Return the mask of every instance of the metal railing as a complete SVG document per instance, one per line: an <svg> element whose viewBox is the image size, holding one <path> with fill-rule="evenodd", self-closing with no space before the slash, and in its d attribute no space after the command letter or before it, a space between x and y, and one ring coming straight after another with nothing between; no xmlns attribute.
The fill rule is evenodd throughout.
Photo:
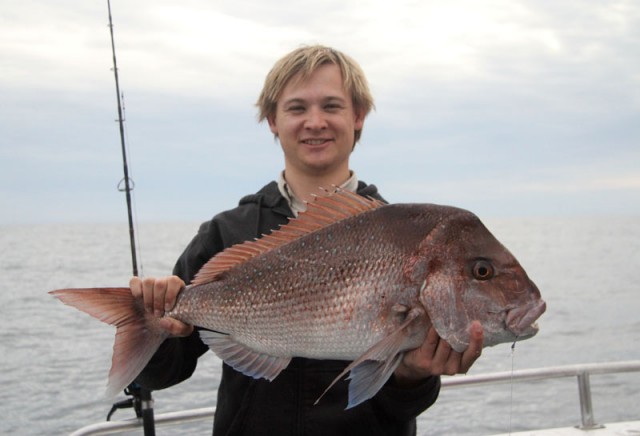
<svg viewBox="0 0 640 436"><path fill-rule="evenodd" d="M89 425L77 430L70 435L72 436L101 435L105 435L121 433L129 430L142 429L143 423L142 418L131 418L117 421L107 421ZM158 427L197 421L208 419L212 419L215 411L215 407L209 407L205 408L191 409L182 411L159 414L155 415L155 426Z"/></svg>
<svg viewBox="0 0 640 436"><path fill-rule="evenodd" d="M640 360L609 363L599 363L568 365L492 373L469 376L459 376L443 379L442 384L444 389L492 384L542 380L567 377L577 377L582 421L579 428L586 430L602 427L595 422L591 398L590 375L632 372L640 372ZM119 421L97 423L82 428L71 434L74 436L114 434L142 427L142 418L133 418ZM212 419L215 409L214 407L210 407L155 415L156 426L162 426L190 422L207 419Z"/></svg>
<svg viewBox="0 0 640 436"><path fill-rule="evenodd" d="M599 363L570 365L549 367L492 373L465 377L453 377L442 381L442 385L448 387L460 387L502 383L542 380L567 377L577 377L582 422L579 428L587 430L602 427L595 422L591 397L590 375L632 372L640 372L640 360L608 363Z"/></svg>

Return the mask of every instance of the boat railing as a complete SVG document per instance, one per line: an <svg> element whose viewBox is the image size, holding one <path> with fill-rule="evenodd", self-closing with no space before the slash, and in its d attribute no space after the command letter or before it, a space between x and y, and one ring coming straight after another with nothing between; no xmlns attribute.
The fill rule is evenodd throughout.
<svg viewBox="0 0 640 436"><path fill-rule="evenodd" d="M579 428L586 430L602 427L595 420L591 395L590 376L594 375L633 372L640 372L640 360L607 363L601 363L579 364L508 371L466 376L459 376L443 378L442 385L444 389L502 383L523 382L568 377L577 377L581 414L581 424ZM143 424L141 417L121 420L104 422L88 425L72 433L73 436L116 434L121 432L142 428ZM155 423L156 427L172 425L214 418L215 407L208 407L160 414L155 416Z"/></svg>

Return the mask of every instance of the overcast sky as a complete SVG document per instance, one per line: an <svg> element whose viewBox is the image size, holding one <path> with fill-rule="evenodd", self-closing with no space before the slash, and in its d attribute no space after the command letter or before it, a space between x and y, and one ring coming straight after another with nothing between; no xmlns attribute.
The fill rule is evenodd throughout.
<svg viewBox="0 0 640 436"><path fill-rule="evenodd" d="M258 124L254 104L268 70L279 57L301 45L319 43L333 46L355 57L367 74L378 107L365 123L363 136L353 155L352 166L361 179L375 184L390 202L439 202L467 208L485 217L556 215L640 215L640 1L570 0L417 1L331 0L304 1L112 0L112 7L121 90L124 95L127 140L138 221L203 221L268 183L282 168L282 153L265 124ZM125 197L116 188L123 175L106 1L3 0L0 21L0 223L126 221Z"/></svg>

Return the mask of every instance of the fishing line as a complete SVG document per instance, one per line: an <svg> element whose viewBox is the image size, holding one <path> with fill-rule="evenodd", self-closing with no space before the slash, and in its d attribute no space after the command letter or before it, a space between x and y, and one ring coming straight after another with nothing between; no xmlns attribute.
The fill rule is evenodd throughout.
<svg viewBox="0 0 640 436"><path fill-rule="evenodd" d="M513 377L514 372L515 348L517 337L511 346L511 367L510 390L510 399L509 422L509 436L512 432L512 427L513 405L513 386L514 382Z"/></svg>

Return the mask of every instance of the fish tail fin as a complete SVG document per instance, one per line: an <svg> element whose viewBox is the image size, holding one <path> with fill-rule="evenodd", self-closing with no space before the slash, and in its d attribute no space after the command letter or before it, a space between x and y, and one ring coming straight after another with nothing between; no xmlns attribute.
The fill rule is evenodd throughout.
<svg viewBox="0 0 640 436"><path fill-rule="evenodd" d="M49 292L68 306L72 306L104 322L117 327L113 349L112 362L106 394L108 398L116 395L132 382L147 364L160 345L169 335L159 324L159 318L146 312L140 300L134 298L129 288L88 288L84 289L63 289Z"/></svg>

